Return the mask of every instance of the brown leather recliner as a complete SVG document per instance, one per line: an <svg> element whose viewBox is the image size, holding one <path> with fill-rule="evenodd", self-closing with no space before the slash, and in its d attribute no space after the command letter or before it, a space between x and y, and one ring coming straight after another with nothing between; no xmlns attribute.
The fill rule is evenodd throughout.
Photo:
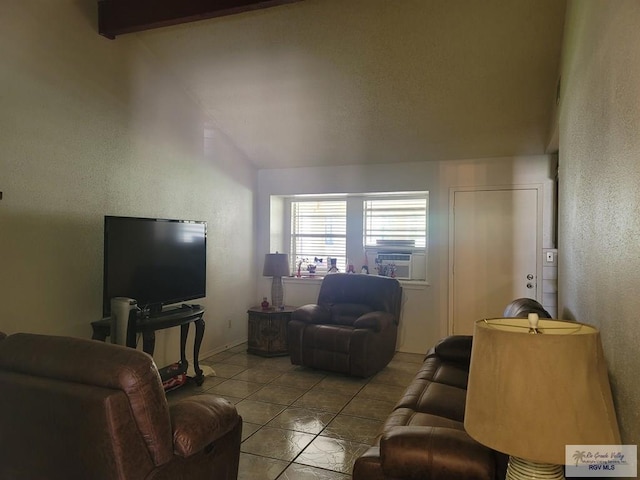
<svg viewBox="0 0 640 480"><path fill-rule="evenodd" d="M182 400L169 408L158 371L151 357L142 351L91 340L30 334L13 334L0 341L0 478L16 480L48 479L135 480L170 480L189 479L228 480L237 478L242 420L233 406L226 400L210 395L199 395Z"/></svg>
<svg viewBox="0 0 640 480"><path fill-rule="evenodd" d="M355 376L367 377L379 371L389 363L395 351L402 296L402 287L396 279L381 276L358 274L331 274L324 277L316 304L306 305L295 310L288 327L290 356L293 364L342 373Z"/></svg>

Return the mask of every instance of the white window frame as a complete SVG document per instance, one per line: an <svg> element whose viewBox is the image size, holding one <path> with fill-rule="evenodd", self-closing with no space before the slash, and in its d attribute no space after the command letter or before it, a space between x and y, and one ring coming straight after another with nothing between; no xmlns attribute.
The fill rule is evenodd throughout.
<svg viewBox="0 0 640 480"><path fill-rule="evenodd" d="M393 192L353 194L297 195L284 197L285 203L283 224L285 235L285 244L290 246L292 269L294 276L297 272L297 265L295 248L292 242L292 203L299 201L312 201L316 202L329 201L346 201L347 216L346 223L346 258L336 254L339 259L338 267L341 272L345 272L348 264L353 264L356 272L360 272L361 266L369 264L370 272L375 267L369 263L370 251L383 247L375 246L366 246L365 241L365 201L369 200L424 199L426 207L425 212L425 234L424 243L418 241L416 246L404 246L401 250L419 253L423 253L425 262L424 271L426 267L429 234L428 230L429 220L429 191L416 191L414 192ZM386 250L393 249L393 246L384 246ZM303 269L301 273L304 275L307 272Z"/></svg>

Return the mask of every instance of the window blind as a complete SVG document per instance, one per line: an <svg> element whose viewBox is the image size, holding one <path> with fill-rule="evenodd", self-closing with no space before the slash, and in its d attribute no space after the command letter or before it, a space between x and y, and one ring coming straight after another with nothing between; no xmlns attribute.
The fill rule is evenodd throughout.
<svg viewBox="0 0 640 480"><path fill-rule="evenodd" d="M399 245L421 248L426 248L427 210L427 200L425 196L420 198L386 199L370 199L364 201L364 246Z"/></svg>
<svg viewBox="0 0 640 480"><path fill-rule="evenodd" d="M339 270L344 272L346 267L346 200L329 200L325 201L291 201L291 251L296 262L300 259L307 259L312 262L315 257L322 258L326 262L327 257L336 258Z"/></svg>

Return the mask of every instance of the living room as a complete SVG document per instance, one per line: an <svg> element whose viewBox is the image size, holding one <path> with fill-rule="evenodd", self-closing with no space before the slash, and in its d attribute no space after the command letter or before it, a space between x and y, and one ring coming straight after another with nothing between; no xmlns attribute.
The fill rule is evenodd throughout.
<svg viewBox="0 0 640 480"><path fill-rule="evenodd" d="M325 150L325 164L312 158L321 147L305 140L305 131L293 130L296 118L286 125L288 139L300 138L293 153L316 163L305 166L260 167L267 159L251 141L272 134L247 130L240 141L226 130L261 112L238 112L238 117L211 116L180 79L181 64L172 66L148 45L163 46L162 30L126 35L110 40L98 35L95 1L5 2L0 9L2 80L0 202L3 313L0 328L7 333L30 332L91 338L90 322L101 317L103 216L116 215L191 219L208 221L208 278L206 330L201 352L209 355L247 340L246 308L258 304L270 282L261 276L263 255L271 250L269 224L269 196L299 193L338 193L428 189L430 197L429 286L420 286L424 317L407 325L401 350L420 354L448 332L448 273L449 195L450 187L541 183L547 190L543 248L558 247L558 316L595 325L601 330L623 443L637 444L640 439L640 388L632 378L640 366L636 353L640 330L635 321L640 266L634 241L640 231L637 218L638 142L640 61L637 57L639 9L635 1L604 3L577 1L568 3L562 53L556 52L562 79L557 123L559 176L557 245L553 244L551 188L555 181L554 156L546 149L554 131L552 109L557 83L557 69L547 83L542 111L550 114L544 133L540 130L521 153L465 153L449 158L425 151L391 131L379 141L376 153L362 147L363 139L354 137L348 151ZM286 6L208 21L235 41L260 19L280 23L279 11L339 16L341 2L310 0ZM255 59L257 67L242 63L251 84L258 84L270 52L230 50L225 60ZM180 334L169 330L157 340L158 363L175 359ZM390 159L363 166L358 159L373 154ZM309 110L321 107L323 88L316 88ZM515 131L483 132L483 136L516 137ZM169 27L177 38L194 26ZM368 2L349 2L375 16ZM397 114L412 101L400 99ZM407 131L407 124L397 117L391 119Z"/></svg>

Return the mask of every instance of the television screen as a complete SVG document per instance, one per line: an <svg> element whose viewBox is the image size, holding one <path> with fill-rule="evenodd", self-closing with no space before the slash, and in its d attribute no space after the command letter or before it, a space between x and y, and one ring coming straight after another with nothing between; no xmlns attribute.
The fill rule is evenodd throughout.
<svg viewBox="0 0 640 480"><path fill-rule="evenodd" d="M207 222L194 221L105 216L104 230L103 315L110 316L110 302L112 297L128 297L136 300L140 308L157 312L165 305L200 298L206 296L206 242Z"/></svg>

